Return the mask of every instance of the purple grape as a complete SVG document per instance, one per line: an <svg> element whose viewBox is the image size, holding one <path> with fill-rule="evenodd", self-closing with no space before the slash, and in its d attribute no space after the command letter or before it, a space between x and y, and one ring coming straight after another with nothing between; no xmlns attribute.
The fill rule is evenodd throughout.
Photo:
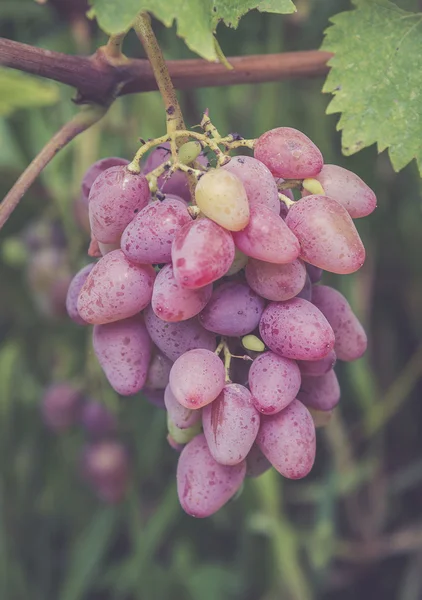
<svg viewBox="0 0 422 600"><path fill-rule="evenodd" d="M154 406L161 409L165 409L164 394L164 390L160 389L156 390L144 387L142 391L142 394L149 403Z"/></svg>
<svg viewBox="0 0 422 600"><path fill-rule="evenodd" d="M80 292L89 274L94 266L94 262L82 268L73 278L69 286L66 299L66 307L69 317L76 323L80 325L89 325L79 314L77 307L77 303Z"/></svg>
<svg viewBox="0 0 422 600"><path fill-rule="evenodd" d="M310 302L312 301L312 296L313 286L311 282L310 278L308 274L306 274L305 284L304 285L302 289L297 295L298 298L301 298L306 300Z"/></svg>
<svg viewBox="0 0 422 600"><path fill-rule="evenodd" d="M173 363L160 351L156 347L153 352L153 355L149 366L147 378L145 386L150 389L165 389L169 380L169 374Z"/></svg>
<svg viewBox="0 0 422 600"><path fill-rule="evenodd" d="M186 513L194 517L201 518L208 517L216 512L234 496L241 486L245 476L246 466L245 461L233 466L227 466L221 465L215 461L210 452L204 435L200 434L190 441L181 452L177 468L177 487L180 504Z"/></svg>
<svg viewBox="0 0 422 600"><path fill-rule="evenodd" d="M155 279L155 271L151 265L135 265L128 260L121 250L114 250L100 259L89 274L80 292L77 304L77 308L80 315L87 322L93 324L106 324L133 316L148 305L152 296L153 283Z"/></svg>
<svg viewBox="0 0 422 600"><path fill-rule="evenodd" d="M71 384L66 382L61 382L50 385L45 391L42 400L41 408L44 421L48 428L55 432L59 433L68 429L78 421L82 404L82 397L80 391Z"/></svg>
<svg viewBox="0 0 422 600"><path fill-rule="evenodd" d="M117 422L115 417L107 408L103 403L93 400L89 400L83 407L81 413L81 425L88 434L93 437L105 437L116 432L117 428Z"/></svg>
<svg viewBox="0 0 422 600"><path fill-rule="evenodd" d="M137 263L158 264L171 262L171 252L172 244L177 232L185 225L192 221L185 204L180 200L168 198L162 202L153 201L143 208L135 218L124 230L121 240L121 249L130 260Z"/></svg>
<svg viewBox="0 0 422 600"><path fill-rule="evenodd" d="M100 498L106 503L115 504L123 500L129 484L129 463L127 453L125 448L120 442L111 440L105 440L92 443L86 446L82 455L82 465L83 473L86 479L92 486Z"/></svg>
<svg viewBox="0 0 422 600"><path fill-rule="evenodd" d="M122 395L133 395L142 389L146 382L152 347L151 341L141 316L137 316L105 325L95 325L93 333L93 345L97 358L110 384L116 392Z"/></svg>
<svg viewBox="0 0 422 600"><path fill-rule="evenodd" d="M247 334L255 330L259 323L263 311L265 307L265 301L252 290L246 283L232 281L223 284L216 288L212 294L211 298L206 306L199 316L199 320L206 329L215 333L222 335L234 337L239 337Z"/></svg>
<svg viewBox="0 0 422 600"><path fill-rule="evenodd" d="M322 312L311 303L301 298L294 298L285 302L272 303L265 309L260 322L260 332L262 340L273 352L282 356L296 360L318 360L324 357L333 349L335 341L334 332Z"/></svg>
<svg viewBox="0 0 422 600"><path fill-rule="evenodd" d="M310 264L306 264L306 268L307 272L312 284L318 283L320 281L323 274L323 270Z"/></svg>
<svg viewBox="0 0 422 600"><path fill-rule="evenodd" d="M135 218L136 214L146 206L150 198L150 192L148 182L143 174L133 174L125 166L116 166L108 169L100 174L92 185L89 196L89 214L91 230L98 241L107 244L118 243L123 232L127 225Z"/></svg>
<svg viewBox="0 0 422 600"><path fill-rule="evenodd" d="M144 310L145 322L149 335L156 346L173 362L187 351L197 348L203 348L209 350L214 351L216 347L216 336L202 327L196 317L183 322L171 323L162 320L156 316L150 305Z"/></svg>
<svg viewBox="0 0 422 600"><path fill-rule="evenodd" d="M367 348L367 336L361 324L353 312L346 298L338 291L328 286L321 285L314 286L313 295L313 302L325 316L333 329L335 337L335 342L334 349L338 359L345 361L352 361L361 357L365 352Z"/></svg>
<svg viewBox="0 0 422 600"><path fill-rule="evenodd" d="M225 370L224 365L220 358L212 351L203 349L193 349L185 353L176 360L171 369L169 381L171 389L177 401L185 407L191 409L198 409L215 400L222 390L225 384Z"/></svg>
<svg viewBox="0 0 422 600"><path fill-rule="evenodd" d="M168 264L161 269L156 278L154 284L151 305L156 315L164 321L171 322L178 322L187 320L197 315L207 304L211 297L212 291L212 283L201 288L193 289L189 289L182 287L175 277L172 265Z"/></svg>
<svg viewBox="0 0 422 600"><path fill-rule="evenodd" d="M277 355L272 352L267 352L257 357L253 362L249 372L249 379L248 379L254 405L262 414L272 414L282 410L295 399L300 388L301 380L300 372L296 362L292 360Z"/></svg>
<svg viewBox="0 0 422 600"><path fill-rule="evenodd" d="M312 417L307 408L295 398L283 411L271 416L262 415L260 428L257 438L257 444L264 455L278 472L285 477L291 479L299 479L304 477L311 471L315 458L316 445L315 428Z"/></svg>
<svg viewBox="0 0 422 600"><path fill-rule="evenodd" d="M326 411L332 410L338 403L340 399L340 387L334 370L331 370L324 375L319 377L310 376L312 377L302 376L301 390L298 395L298 399L306 406L317 410Z"/></svg>
<svg viewBox="0 0 422 600"><path fill-rule="evenodd" d="M203 408L202 421L206 440L211 454L219 464L228 465L235 465L245 460L256 438L259 428L260 416L253 404L251 395L247 388L238 384L228 384L214 401Z"/></svg>
<svg viewBox="0 0 422 600"><path fill-rule="evenodd" d="M98 160L88 168L83 177L81 187L81 199L88 205L89 194L92 186L97 177L103 172L111 167L118 166L125 166L129 164L129 161L125 159L117 157L109 157Z"/></svg>
<svg viewBox="0 0 422 600"><path fill-rule="evenodd" d="M264 455L256 443L254 443L246 459L246 477L250 477L254 478L258 477L264 473L271 468L271 464Z"/></svg>
<svg viewBox="0 0 422 600"><path fill-rule="evenodd" d="M323 158L321 152L313 142L303 133L295 129L288 127L281 127L268 131L259 137L255 144L254 151L255 158L262 162L271 172L276 177L280 177L284 179L302 179L315 177L321 170L323 166Z"/></svg>
<svg viewBox="0 0 422 600"><path fill-rule="evenodd" d="M336 355L333 349L325 357L319 360L315 361L297 361L300 370L302 375L307 376L314 376L318 377L323 375L327 373L332 369L333 369L336 363Z"/></svg>

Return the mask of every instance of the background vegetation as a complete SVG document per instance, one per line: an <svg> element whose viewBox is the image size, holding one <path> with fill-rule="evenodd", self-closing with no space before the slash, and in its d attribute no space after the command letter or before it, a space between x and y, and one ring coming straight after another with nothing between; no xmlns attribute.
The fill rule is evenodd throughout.
<svg viewBox="0 0 422 600"><path fill-rule="evenodd" d="M93 364L88 331L72 324L65 316L53 316L51 286L85 263L88 235L74 218L82 172L97 158L111 155L132 158L139 139L162 135L166 123L157 92L130 96L117 100L106 117L59 154L43 173L2 231L0 250L0 596L6 600L166 600L323 600L367 598L418 600L422 597L422 402L422 240L421 183L414 163L395 175L385 152L378 156L373 146L348 159L341 155L335 116L324 116L329 97L321 94L322 79L188 91L180 95L187 123L194 126L206 106L219 130L254 137L270 128L284 124L301 129L321 148L327 163L337 163L359 174L378 194L378 210L357 224L369 256L363 269L351 277L325 277L345 293L368 331L370 347L364 359L338 368L343 400L328 428L319 431L317 463L311 475L302 482L287 482L272 472L246 484L243 494L213 517L203 521L190 518L179 507L175 489L176 455L166 442L165 414L139 396L118 401ZM39 408L44 387L56 379L70 379L120 413L121 435L130 449L134 481L127 501L116 507L103 506L81 480L78 464L84 437L76 430L57 438L44 427ZM46 141L74 112L69 88L53 84L42 92L20 93L18 80L0 119L0 192L3 196ZM249 13L236 32L222 28L218 37L226 56L319 48L329 16L350 7L348 0L297 0L298 13L289 17ZM42 7L31 0L0 2L0 34L11 39L73 54L92 53L106 37L84 18L84 2L53 1ZM41 276L34 277L36 254L23 243L29 224L44 226L41 245L51 249ZM157 25L157 32L167 58L189 57L189 52L173 32ZM130 35L124 49L129 56L141 56L139 42ZM403 1L401 7L416 10L417 2Z"/></svg>

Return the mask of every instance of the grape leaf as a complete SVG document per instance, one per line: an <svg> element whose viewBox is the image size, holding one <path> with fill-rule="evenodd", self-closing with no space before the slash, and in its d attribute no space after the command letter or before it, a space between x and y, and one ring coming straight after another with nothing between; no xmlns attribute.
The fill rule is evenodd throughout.
<svg viewBox="0 0 422 600"><path fill-rule="evenodd" d="M55 83L51 82L42 81L32 76L10 69L0 68L0 116L9 115L18 109L45 106L55 104L59 99L59 88Z"/></svg>
<svg viewBox="0 0 422 600"><path fill-rule="evenodd" d="M108 34L115 34L130 28L135 18L140 11L148 11L158 19L167 27L171 27L173 22L177 22L177 34L184 39L187 46L193 51L208 60L217 60L213 36L217 22L223 21L230 26L236 27L240 18L248 11L256 8L261 11L284 14L295 12L294 3L290 0L90 0L94 15L97 19L100 27Z"/></svg>
<svg viewBox="0 0 422 600"><path fill-rule="evenodd" d="M379 153L387 148L394 169L398 171L415 158L422 176L422 13L408 13L387 0L355 0L356 10L341 13L331 18L332 25L326 31L322 49L336 54L328 63L331 68L322 91L335 94L327 109L327 114L342 113L336 128L342 131L342 147L344 154L351 155L363 148L377 143Z"/></svg>

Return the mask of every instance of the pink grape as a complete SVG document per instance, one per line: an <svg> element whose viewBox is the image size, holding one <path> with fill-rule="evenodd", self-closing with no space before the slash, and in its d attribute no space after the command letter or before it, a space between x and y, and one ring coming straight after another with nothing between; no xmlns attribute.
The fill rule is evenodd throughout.
<svg viewBox="0 0 422 600"><path fill-rule="evenodd" d="M306 406L317 410L328 411L332 410L338 403L340 399L340 387L334 370L331 370L325 374L319 377L312 377L303 376L302 379L301 389L298 395L298 399Z"/></svg>
<svg viewBox="0 0 422 600"><path fill-rule="evenodd" d="M200 408L216 399L222 390L225 384L225 372L224 365L220 358L212 351L203 349L193 349L185 353L176 360L172 367L169 380L171 389L178 402L187 408L194 409Z"/></svg>
<svg viewBox="0 0 422 600"><path fill-rule="evenodd" d="M159 350L155 347L153 354L148 370L147 378L145 386L151 389L165 389L169 380L169 374L173 363Z"/></svg>
<svg viewBox="0 0 422 600"><path fill-rule="evenodd" d="M83 429L92 437L98 438L108 436L115 433L117 429L117 422L115 417L107 408L103 403L94 400L90 400L83 406L80 419Z"/></svg>
<svg viewBox="0 0 422 600"><path fill-rule="evenodd" d="M275 177L280 177L284 179L301 179L315 177L321 170L323 166L323 158L321 152L313 142L303 133L295 129L288 127L280 127L269 131L259 137L255 144L254 151L254 157L266 165Z"/></svg>
<svg viewBox="0 0 422 600"><path fill-rule="evenodd" d="M206 306L199 316L200 323L208 330L221 335L235 337L239 337L251 332L258 326L262 313L265 307L265 301L254 292L246 283L232 281L223 284L216 288L212 294L211 298Z"/></svg>
<svg viewBox="0 0 422 600"><path fill-rule="evenodd" d="M95 263L91 263L82 268L73 278L68 288L66 300L66 309L69 316L74 322L80 325L87 325L88 323L80 315L77 308L77 302L81 289L85 282Z"/></svg>
<svg viewBox="0 0 422 600"><path fill-rule="evenodd" d="M246 477L250 477L255 478L260 476L264 473L271 468L271 464L264 455L256 443L254 443L246 459Z"/></svg>
<svg viewBox="0 0 422 600"><path fill-rule="evenodd" d="M152 344L141 316L137 316L105 325L95 325L93 333L93 347L98 360L110 384L117 393L125 396L134 394L141 390L146 382L151 355Z"/></svg>
<svg viewBox="0 0 422 600"><path fill-rule="evenodd" d="M166 199L161 202L157 201L151 202L137 214L133 221L131 221L124 231L121 240L121 248L129 260L137 263L154 264L169 263L171 259L171 247L176 234L183 226L192 220L183 201L174 199Z"/></svg>
<svg viewBox="0 0 422 600"><path fill-rule="evenodd" d="M347 274L355 272L365 263L365 250L352 219L344 207L336 201L326 196L316 195L309 195L298 201L290 208L285 222L299 240L301 247L300 257L313 265L337 274Z"/></svg>
<svg viewBox="0 0 422 600"><path fill-rule="evenodd" d="M61 382L50 385L45 391L42 400L41 408L44 421L47 426L53 431L59 433L66 430L76 423L79 417L82 404L82 397L80 391L71 384L66 382Z"/></svg>
<svg viewBox="0 0 422 600"><path fill-rule="evenodd" d="M277 185L269 169L261 162L253 157L245 156L234 156L222 168L237 176L242 182L246 192L248 200L250 206L254 206L261 205L265 206L277 214L279 214L280 208L280 201L278 197L278 192Z"/></svg>
<svg viewBox="0 0 422 600"><path fill-rule="evenodd" d="M256 438L259 428L260 416L253 404L251 394L247 388L238 384L228 384L214 401L203 408L202 415L202 421L205 437L211 454L219 464L228 465L235 465L245 460Z"/></svg>
<svg viewBox="0 0 422 600"><path fill-rule="evenodd" d="M118 242L125 228L134 218L139 211L146 206L150 197L150 192L148 182L143 174L133 174L125 166L116 166L108 169L100 174L92 185L89 196L89 216L92 233L98 241L107 244Z"/></svg>
<svg viewBox="0 0 422 600"><path fill-rule="evenodd" d="M182 322L172 323L166 322L157 317L153 311L150 305L144 312L145 322L149 335L156 346L173 362L181 355L190 350L197 348L202 348L213 351L216 347L216 336L202 327L196 317Z"/></svg>
<svg viewBox="0 0 422 600"><path fill-rule="evenodd" d="M295 260L299 255L300 249L299 242L295 236L286 225L282 218L274 214L274 212L265 206L253 206L250 211L250 219L248 225L241 231L233 232L233 237L236 247L249 257L272 263L281 264L289 263Z"/></svg>
<svg viewBox="0 0 422 600"><path fill-rule="evenodd" d="M295 399L299 391L301 383L301 376L299 368L295 361L277 355L272 352L266 352L255 358L249 371L249 386L252 394L252 398L254 405L261 413L269 415L281 411Z"/></svg>
<svg viewBox="0 0 422 600"><path fill-rule="evenodd" d="M194 289L190 289L182 287L175 277L172 265L168 264L161 269L156 278L154 284L151 305L156 315L163 320L170 322L178 322L187 320L201 312L206 306L211 297L212 291L212 283L200 288Z"/></svg>
<svg viewBox="0 0 422 600"><path fill-rule="evenodd" d="M200 288L219 279L224 276L232 264L235 252L232 234L207 218L200 218L187 224L178 231L175 237L172 248L172 258L174 275L184 288L195 289Z"/></svg>
<svg viewBox="0 0 422 600"><path fill-rule="evenodd" d="M327 373L335 367L336 361L336 355L334 350L332 350L325 357L319 360L315 361L298 361L297 363L301 372L302 376L321 376Z"/></svg>
<svg viewBox="0 0 422 600"><path fill-rule="evenodd" d="M112 440L105 440L91 443L85 447L82 457L82 466L84 475L87 480L93 487L96 492L103 501L112 504L120 502L123 498L127 490L129 483L129 463L126 450L120 442Z"/></svg>
<svg viewBox="0 0 422 600"><path fill-rule="evenodd" d="M171 195L173 194L182 198L187 202L191 202L191 199L187 177L185 172L177 171L169 177L165 174L160 176L158 179L158 185L162 193ZM155 148L150 154L143 168L143 172L146 174L150 172L171 158L170 149L170 144L166 142ZM204 166L208 166L208 160L204 155L200 154L196 160Z"/></svg>
<svg viewBox="0 0 422 600"><path fill-rule="evenodd" d="M260 333L263 341L272 351L281 356L297 360L318 360L324 357L333 349L335 341L334 333L329 323L320 310L311 303L301 298L294 298L285 302L272 303L265 309L260 322Z"/></svg>
<svg viewBox="0 0 422 600"><path fill-rule="evenodd" d="M155 272L151 265L135 265L128 260L121 250L115 250L102 257L90 272L81 290L77 304L77 309L81 318L92 324L104 324L127 318L136 314L146 307L151 300L153 285L155 278Z"/></svg>
<svg viewBox="0 0 422 600"><path fill-rule="evenodd" d="M210 516L219 510L230 498L234 496L241 486L245 477L246 467L245 461L233 466L221 465L215 461L210 452L204 435L200 434L191 440L182 451L179 458L177 469L177 485L179 500L184 511L193 517L202 518Z"/></svg>
<svg viewBox="0 0 422 600"><path fill-rule="evenodd" d="M201 419L202 413L201 409L193 410L185 407L178 402L171 389L170 385L167 385L164 394L164 398L165 406L172 422L180 429L186 429L191 427L197 423Z"/></svg>
<svg viewBox="0 0 422 600"><path fill-rule="evenodd" d="M94 163L88 168L83 177L81 187L81 196L84 202L88 205L89 194L92 186L97 177L103 172L111 167L118 166L125 166L129 164L129 161L125 159L117 157L108 157L99 160Z"/></svg>
<svg viewBox="0 0 422 600"><path fill-rule="evenodd" d="M265 456L276 470L285 477L291 479L299 479L308 475L311 470L315 460L316 444L315 428L311 414L301 402L295 399L283 411L271 416L262 416L260 429L257 438L257 444Z"/></svg>
<svg viewBox="0 0 422 600"><path fill-rule="evenodd" d="M337 201L345 208L352 218L358 218L367 216L373 212L377 205L377 200L374 192L364 182L358 175L342 167L335 165L325 164L322 169L315 177L321 184L324 190L325 195ZM302 195L305 196L309 194L305 189Z"/></svg>
<svg viewBox="0 0 422 600"><path fill-rule="evenodd" d="M245 268L246 279L251 288L258 294L264 298L274 301L281 301L288 300L299 294L305 285L306 277L306 270L303 262L297 259L287 264L275 264L251 258Z"/></svg>
<svg viewBox="0 0 422 600"><path fill-rule="evenodd" d="M361 357L365 352L367 348L367 336L361 324L353 312L346 298L338 291L328 286L319 285L314 287L313 294L313 302L325 316L333 329L335 336L335 344L334 349L338 359L345 361L352 361Z"/></svg>

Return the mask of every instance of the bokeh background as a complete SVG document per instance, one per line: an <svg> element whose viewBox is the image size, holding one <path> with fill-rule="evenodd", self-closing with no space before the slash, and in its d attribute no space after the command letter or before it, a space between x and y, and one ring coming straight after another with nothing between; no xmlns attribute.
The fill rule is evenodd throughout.
<svg viewBox="0 0 422 600"><path fill-rule="evenodd" d="M179 507L175 486L176 453L167 445L165 413L138 396L119 400L106 383L92 356L89 330L75 326L63 313L62 301L69 276L86 263L87 234L76 218L81 177L90 163L103 156L133 157L139 139L162 135L165 122L160 96L153 92L117 100L106 117L58 155L27 194L0 235L0 598L6 600L349 600L373 598L412 600L422 599L422 245L421 181L414 163L395 175L385 152L379 156L373 147L346 159L341 153L335 116L324 116L329 98L321 93L322 78L249 86L203 89L181 93L181 101L189 126L199 122L202 109L208 108L215 124L222 132L238 131L253 138L268 129L285 124L303 130L320 147L327 162L340 164L360 175L378 194L378 207L374 214L356 223L367 248L368 262L355 276L323 276L346 295L367 329L370 345L365 358L336 368L342 387L342 401L328 427L319 431L317 461L312 474L303 481L287 482L272 471L246 484L242 495L209 520L190 519ZM56 380L69 380L119 414L120 438L127 445L131 459L132 483L126 499L116 507L103 505L80 478L80 456L85 436L76 428L58 437L45 428L39 408L45 386ZM105 42L105 36L84 18L84 1L53 0L42 6L31 0L2 0L0 7L1 36L64 52L87 54ZM253 12L243 19L237 31L221 28L219 39L226 56L319 48L330 15L351 7L347 0L297 0L298 12L295 16L268 16ZM47 107L35 108L33 98L14 96L9 114L0 117L0 192L3 196L47 140L76 111L71 101L73 90L53 84L57 100ZM173 31L154 24L167 58L183 58L191 55ZM143 55L136 38L129 35L124 52L134 57ZM400 6L416 10L417 2L403 1Z"/></svg>

